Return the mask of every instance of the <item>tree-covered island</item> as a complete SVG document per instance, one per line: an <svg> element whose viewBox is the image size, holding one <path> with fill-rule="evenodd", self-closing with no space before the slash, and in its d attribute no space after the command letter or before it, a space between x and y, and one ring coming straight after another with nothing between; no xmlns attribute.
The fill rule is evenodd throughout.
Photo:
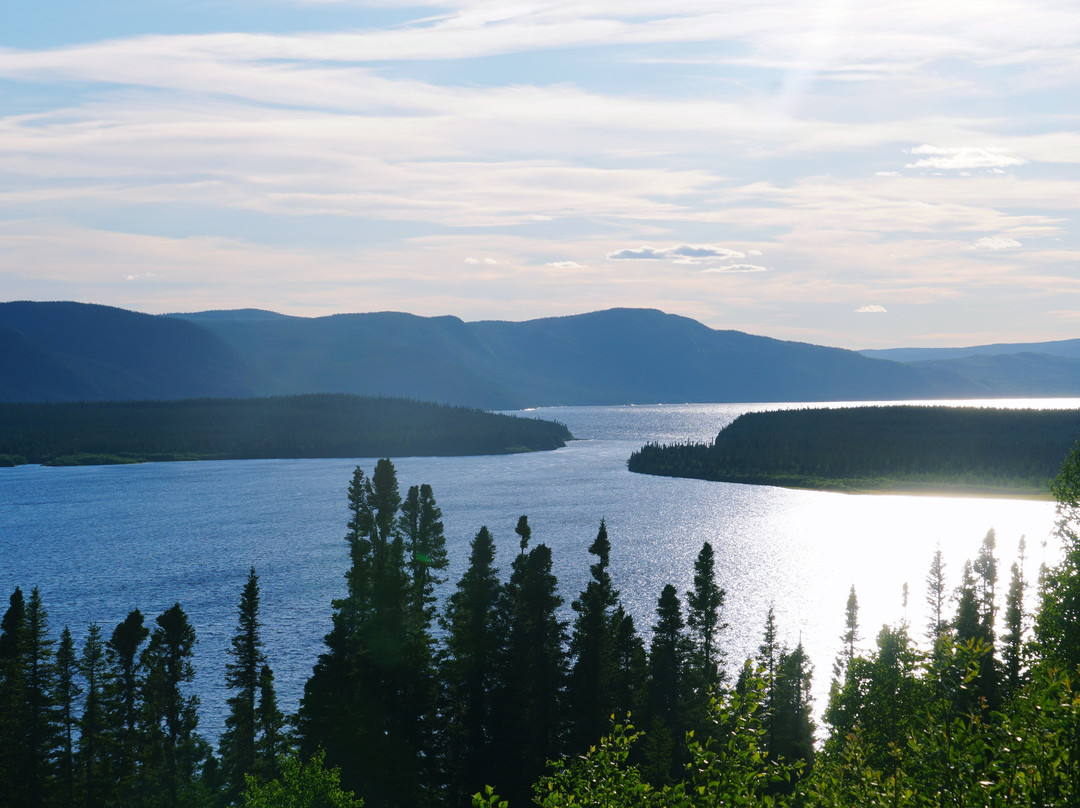
<svg viewBox="0 0 1080 808"><path fill-rule="evenodd" d="M722 430L711 444L646 445L629 457L628 469L641 473L742 483L855 492L882 491L1007 494L1038 497L1050 495L1048 485L1080 433L1080 410L1031 410L921 406L865 406L744 413Z"/></svg>
<svg viewBox="0 0 1080 808"><path fill-rule="evenodd" d="M173 401L134 401L0 404L0 465L35 463L54 465L100 464L152 461L220 459L474 455L546 450L562 447L573 435L560 423L403 399L326 394L246 399L200 399Z"/></svg>

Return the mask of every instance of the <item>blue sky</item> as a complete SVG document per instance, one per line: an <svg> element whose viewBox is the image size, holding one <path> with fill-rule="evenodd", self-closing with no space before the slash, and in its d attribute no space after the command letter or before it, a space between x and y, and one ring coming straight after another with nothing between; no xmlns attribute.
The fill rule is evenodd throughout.
<svg viewBox="0 0 1080 808"><path fill-rule="evenodd" d="M153 312L256 306L299 315L381 310L518 320L619 306L647 306L693 317L711 326L852 348L1080 338L1080 7L1074 2L874 2L775 0L642 0L377 2L373 0L228 0L224 2L39 2L8 13L0 33L0 298L73 299Z"/></svg>

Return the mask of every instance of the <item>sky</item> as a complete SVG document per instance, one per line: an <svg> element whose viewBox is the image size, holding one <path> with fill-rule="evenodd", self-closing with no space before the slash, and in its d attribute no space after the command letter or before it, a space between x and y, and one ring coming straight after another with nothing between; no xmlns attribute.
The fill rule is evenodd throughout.
<svg viewBox="0 0 1080 808"><path fill-rule="evenodd" d="M9 9L0 28L0 300L80 300L153 313L253 307L304 316L387 310L482 319L522 320L624 306L657 308L720 328L849 348L949 346L1078 338L1080 328L1080 2L1040 0L813 0L383 0L39 0Z"/></svg>

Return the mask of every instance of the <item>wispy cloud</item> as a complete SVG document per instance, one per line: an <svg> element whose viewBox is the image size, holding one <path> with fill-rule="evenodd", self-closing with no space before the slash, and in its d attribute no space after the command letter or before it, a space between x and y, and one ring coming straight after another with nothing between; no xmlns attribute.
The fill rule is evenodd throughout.
<svg viewBox="0 0 1080 808"><path fill-rule="evenodd" d="M924 145L909 150L911 154L918 155L920 159L907 164L907 168L931 168L951 170L958 170L982 168L997 169L1022 165L1026 163L1025 159L1011 155L1000 150L981 147L940 147Z"/></svg>
<svg viewBox="0 0 1080 808"><path fill-rule="evenodd" d="M887 312L886 308L880 305L873 304L871 305L863 305L856 309L855 312L860 313L885 313Z"/></svg>
<svg viewBox="0 0 1080 808"><path fill-rule="evenodd" d="M1000 236L994 236L981 238L975 241L973 245L975 249L996 251L1019 248L1022 246L1021 242L1011 238Z"/></svg>
<svg viewBox="0 0 1080 808"><path fill-rule="evenodd" d="M732 249L710 245L700 245L682 244L674 247L655 248L650 246L643 246L636 248L626 248L612 252L607 255L608 260L667 260L679 263L700 263L704 261L725 260L745 257L745 253Z"/></svg>

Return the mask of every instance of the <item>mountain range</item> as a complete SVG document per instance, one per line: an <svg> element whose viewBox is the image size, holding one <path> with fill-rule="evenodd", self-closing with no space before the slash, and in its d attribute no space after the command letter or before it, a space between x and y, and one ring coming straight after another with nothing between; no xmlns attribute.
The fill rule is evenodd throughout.
<svg viewBox="0 0 1080 808"><path fill-rule="evenodd" d="M166 315L149 315L95 304L19 301L0 304L0 401L120 400L258 396L334 392L403 397L491 409L512 409L536 406L641 403L876 400L1080 394L1080 339L1075 355L1000 345L998 353L975 350L970 354L859 352L713 329L691 319L650 309L618 309L520 322L491 321L467 322L452 316L432 317L386 312L304 318L251 309Z"/></svg>

